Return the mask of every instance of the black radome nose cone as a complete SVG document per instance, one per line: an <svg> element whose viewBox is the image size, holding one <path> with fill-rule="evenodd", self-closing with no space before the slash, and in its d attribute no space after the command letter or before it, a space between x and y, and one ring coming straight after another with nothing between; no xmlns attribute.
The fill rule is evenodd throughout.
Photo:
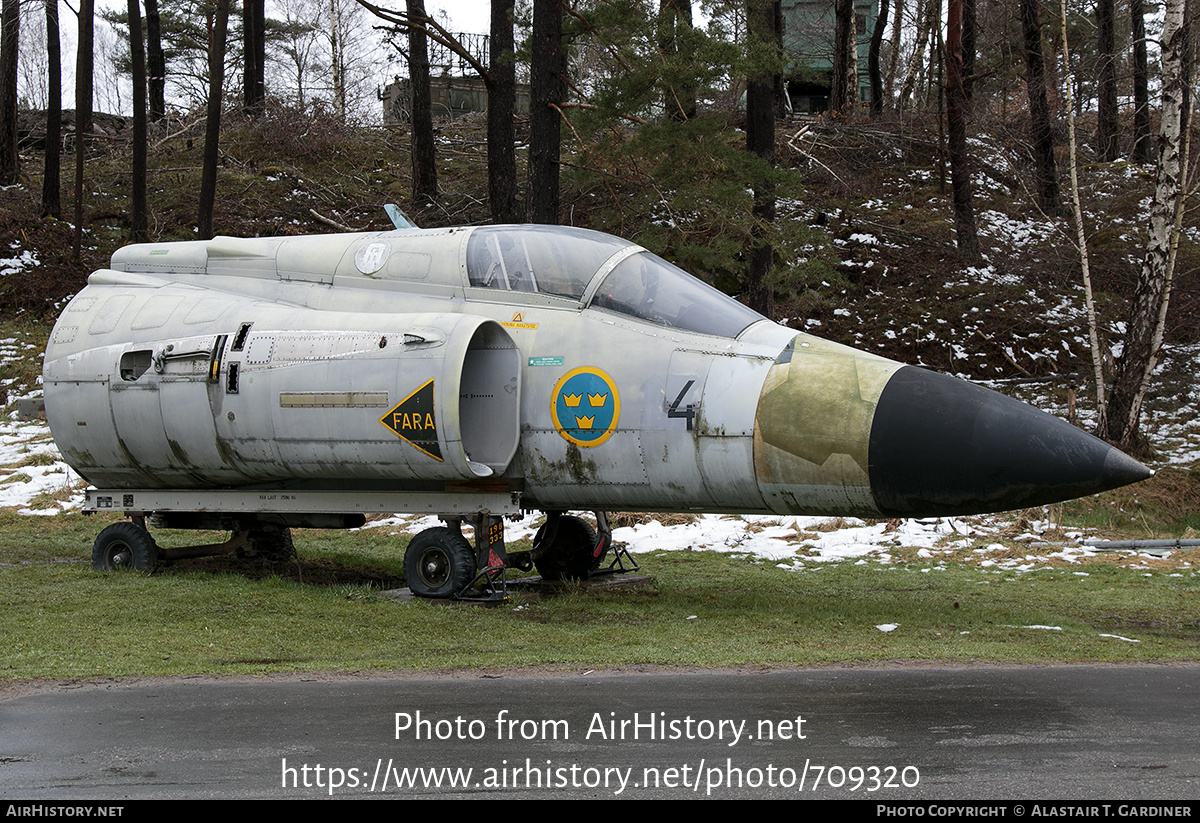
<svg viewBox="0 0 1200 823"><path fill-rule="evenodd" d="M870 486L878 508L888 516L943 516L1002 511L1052 503L1107 490L1143 480L1152 474L1145 466L1115 448L1060 419L1011 398L946 375L906 366L894 373L880 396L873 418L868 453Z"/></svg>

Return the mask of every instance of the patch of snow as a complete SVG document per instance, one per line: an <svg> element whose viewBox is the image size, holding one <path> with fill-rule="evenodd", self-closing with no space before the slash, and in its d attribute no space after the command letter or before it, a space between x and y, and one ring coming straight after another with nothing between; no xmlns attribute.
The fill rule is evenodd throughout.
<svg viewBox="0 0 1200 823"><path fill-rule="evenodd" d="M849 238L849 241L867 245L879 245L880 242L878 238L873 235L857 233L852 233Z"/></svg>
<svg viewBox="0 0 1200 823"><path fill-rule="evenodd" d="M41 264L34 250L23 250L17 256L9 258L0 258L0 276L7 276L13 274L18 274L28 268L33 268Z"/></svg>

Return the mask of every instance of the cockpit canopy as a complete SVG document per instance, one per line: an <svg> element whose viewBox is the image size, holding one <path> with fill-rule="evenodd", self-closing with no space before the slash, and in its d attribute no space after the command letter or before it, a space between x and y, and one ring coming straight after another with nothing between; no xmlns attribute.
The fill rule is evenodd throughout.
<svg viewBox="0 0 1200 823"><path fill-rule="evenodd" d="M553 226L497 226L477 228L471 235L467 250L468 277L471 286L515 292L531 292L588 302L589 307L613 311L661 326L732 338L763 316L659 257L627 241L609 235L582 229Z"/></svg>
<svg viewBox="0 0 1200 823"><path fill-rule="evenodd" d="M565 227L532 225L528 226L493 226L478 228L471 234L467 251L468 280L472 286L512 291L535 292L580 300L598 269L611 257L632 244L619 238L587 230Z"/></svg>

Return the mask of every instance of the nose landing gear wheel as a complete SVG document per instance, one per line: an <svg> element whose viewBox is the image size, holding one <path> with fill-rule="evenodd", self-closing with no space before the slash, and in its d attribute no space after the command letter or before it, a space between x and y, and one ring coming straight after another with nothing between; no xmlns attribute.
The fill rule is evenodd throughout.
<svg viewBox="0 0 1200 823"><path fill-rule="evenodd" d="M575 516L562 516L557 518L556 526L549 520L534 537L535 563L538 571L545 579L584 579L600 566L604 551L599 557L594 554L598 540L596 532L589 523ZM551 541L538 555L538 550L547 538Z"/></svg>
<svg viewBox="0 0 1200 823"><path fill-rule="evenodd" d="M414 595L433 598L448 598L462 591L476 577L476 566L474 552L466 539L449 528L439 527L425 530L412 539L405 554L404 568L406 582Z"/></svg>
<svg viewBox="0 0 1200 823"><path fill-rule="evenodd" d="M295 557L296 553L290 529L254 529L245 533L252 552L269 560L276 561L287 560Z"/></svg>

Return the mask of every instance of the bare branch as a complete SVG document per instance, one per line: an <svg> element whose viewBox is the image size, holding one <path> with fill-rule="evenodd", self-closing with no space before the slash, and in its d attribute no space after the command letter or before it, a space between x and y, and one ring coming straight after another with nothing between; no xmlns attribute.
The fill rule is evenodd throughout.
<svg viewBox="0 0 1200 823"><path fill-rule="evenodd" d="M566 13L572 17L580 21L585 27L588 33L600 39L599 32L592 26L591 22L574 9L568 4L564 4L563 8ZM632 71L622 58L614 45L610 42L604 42L605 49L609 51L613 58L627 74Z"/></svg>
<svg viewBox="0 0 1200 823"><path fill-rule="evenodd" d="M365 229L356 229L340 223L322 215L315 210L310 208L309 211L310 215L319 222L343 232L352 233L362 232Z"/></svg>
<svg viewBox="0 0 1200 823"><path fill-rule="evenodd" d="M356 0L357 3L375 16L407 31L422 29L430 39L448 49L465 62L486 82L490 82L490 76L486 67L463 46L461 42L429 15L410 15L406 12L396 11L378 6L368 0Z"/></svg>

